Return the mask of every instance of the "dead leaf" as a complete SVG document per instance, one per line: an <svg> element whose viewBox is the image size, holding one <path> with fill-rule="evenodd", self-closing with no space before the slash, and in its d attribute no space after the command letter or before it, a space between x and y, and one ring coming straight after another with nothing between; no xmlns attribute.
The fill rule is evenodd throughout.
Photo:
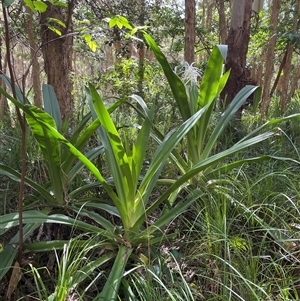
<svg viewBox="0 0 300 301"><path fill-rule="evenodd" d="M8 287L6 295L6 300L11 300L11 297L13 293L17 287L19 281L20 281L22 274L19 263L20 262L16 261L13 268L11 276Z"/></svg>

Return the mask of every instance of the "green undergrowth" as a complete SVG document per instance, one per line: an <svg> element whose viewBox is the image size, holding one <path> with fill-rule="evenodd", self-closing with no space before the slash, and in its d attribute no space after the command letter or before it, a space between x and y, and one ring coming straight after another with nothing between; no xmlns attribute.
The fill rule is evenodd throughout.
<svg viewBox="0 0 300 301"><path fill-rule="evenodd" d="M231 72L222 73L227 54L227 47L223 45L214 46L200 83L198 70L192 65L185 64L180 74L172 69L165 56L152 38L142 30L143 35L161 68L157 75L167 78L163 86L172 92L172 103L158 95L149 94L145 99L131 90L131 83L118 87L127 95L102 95L91 82L85 89L85 100L90 108L77 120L63 124L54 88L46 84L42 87L45 110L21 102L0 88L2 94L24 113L28 126L26 138L26 166L24 195L17 209L18 184L21 180L19 152L21 148L19 134L8 127L2 128L2 144L0 150L1 197L3 210L0 221L1 246L0 253L0 298L15 300L92 300L97 301L136 300L290 300L298 298L298 261L300 217L299 210L299 164L297 124L300 114L263 120L250 108L245 109L241 120L237 120L238 113L252 94L257 104L262 89L251 85L244 87L226 108L220 108L219 96ZM124 17L116 16L109 19L109 27L124 27L134 35L135 30ZM3 79L9 87L11 81L2 74ZM164 101L167 109L160 105Z"/></svg>
<svg viewBox="0 0 300 301"><path fill-rule="evenodd" d="M135 254L136 258L145 252L153 254L148 258L139 257L140 264L129 265L121 284L120 295L121 300L286 300L295 300L299 298L299 281L297 276L299 272L300 222L299 199L300 195L299 178L299 167L289 162L268 161L244 166L233 170L227 175L215 181L208 182L199 201L195 202L180 218L169 224L166 231L178 233L174 240L164 243L160 248L144 250ZM101 289L101 284L106 277L109 266L104 266L99 270L94 271L88 278L75 289L68 288L70 276L96 258L101 251L101 240L94 236L86 234L84 239L87 243L79 246L77 241L82 241L82 236L70 240L61 251L54 251L46 254L39 254L24 267L24 275L15 294L22 300L25 293L39 300L45 300L50 297L56 286L72 292L73 300L91 300ZM296 147L290 143L288 137L283 136L281 143L268 149L270 155L287 155L288 149L290 157L297 157ZM3 196L13 193L9 185L16 185L6 180L7 189L0 189ZM262 145L257 149L251 149L239 154L240 158L244 158L251 152L261 152ZM33 284L31 289L25 286L28 281ZM7 203L0 206L8 212ZM57 231L64 231L59 226ZM93 248L89 241L94 241ZM8 276L3 283L8 283Z"/></svg>

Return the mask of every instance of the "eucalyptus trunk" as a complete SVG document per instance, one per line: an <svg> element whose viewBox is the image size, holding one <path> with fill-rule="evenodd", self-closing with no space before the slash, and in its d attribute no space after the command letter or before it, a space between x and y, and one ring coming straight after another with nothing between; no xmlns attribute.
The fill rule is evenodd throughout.
<svg viewBox="0 0 300 301"><path fill-rule="evenodd" d="M228 106L240 90L248 83L250 78L250 74L246 67L246 59L250 37L250 22L252 7L252 0L234 0L232 6L230 30L226 42L228 46L228 55L227 60L225 66L227 70L232 69L227 83L222 93L222 97L226 102Z"/></svg>
<svg viewBox="0 0 300 301"><path fill-rule="evenodd" d="M195 0L185 0L185 40L184 57L185 61L189 64L192 64L195 60L194 50L195 46L195 24L196 14L195 9L196 11L196 5Z"/></svg>
<svg viewBox="0 0 300 301"><path fill-rule="evenodd" d="M225 11L225 0L217 0L217 5L219 17L219 40L221 44L225 44L227 36L227 25Z"/></svg>
<svg viewBox="0 0 300 301"><path fill-rule="evenodd" d="M44 66L47 77L47 81L49 85L53 86L59 103L62 119L65 120L72 113L74 106L72 99L72 82L70 76L72 69L72 51L73 45L72 22L72 17L74 6L74 1L70 0L67 8L55 5L47 2L48 7L46 11L42 13L40 18L41 26L42 49L44 60ZM58 25L58 23L49 21L57 19L63 22L65 26Z"/></svg>
<svg viewBox="0 0 300 301"><path fill-rule="evenodd" d="M274 0L272 4L271 10L270 25L271 29L270 32L270 36L266 55L265 68L265 74L264 78L262 98L261 109L261 113L265 116L268 112L270 101L270 86L274 71L274 66L273 62L274 58L274 52L276 44L277 38L276 32L277 28L279 13L280 12L281 0Z"/></svg>
<svg viewBox="0 0 300 301"><path fill-rule="evenodd" d="M291 99L294 95L297 89L298 89L300 76L300 65L299 56L297 62L297 63L294 69L295 71L295 73L291 82L291 85L289 93L289 99Z"/></svg>

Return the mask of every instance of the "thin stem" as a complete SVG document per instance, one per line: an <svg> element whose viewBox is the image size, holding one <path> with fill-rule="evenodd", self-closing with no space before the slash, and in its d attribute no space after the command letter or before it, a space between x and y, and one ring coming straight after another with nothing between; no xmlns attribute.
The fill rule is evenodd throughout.
<svg viewBox="0 0 300 301"><path fill-rule="evenodd" d="M25 115L20 112L19 108L16 107L17 118L20 125L21 131L21 176L19 190L18 206L19 220L19 242L18 257L18 261L20 265L22 264L23 242L23 202L25 182L26 158L26 128ZM11 82L12 93L14 98L16 98L16 89L13 68L11 59L10 40L9 28L8 17L8 8L4 7L2 2L3 16L4 16L5 34L5 38L6 50L7 62L9 70ZM25 94L24 97L25 100Z"/></svg>

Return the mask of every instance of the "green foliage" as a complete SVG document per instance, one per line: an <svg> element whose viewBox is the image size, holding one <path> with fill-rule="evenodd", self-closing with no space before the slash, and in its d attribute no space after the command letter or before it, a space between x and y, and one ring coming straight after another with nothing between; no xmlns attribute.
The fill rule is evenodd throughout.
<svg viewBox="0 0 300 301"><path fill-rule="evenodd" d="M154 120L153 122L162 133L166 133L175 126L180 123L176 103L174 102L170 88L163 79L164 75L159 64L155 62L144 61L144 80L146 84L144 90L144 95L143 99L148 106L153 106L154 112ZM128 59L124 58L120 63L114 65L104 72L99 73L92 82L96 88L101 90L103 94L103 98L107 103L111 103L114 98L127 99L128 95L137 94L138 89L137 85L138 79L138 74L139 66L137 61L133 59ZM138 117L135 113L135 109L129 101L127 106L117 111L113 115L117 127L127 127L139 122ZM125 135L129 136L128 129Z"/></svg>
<svg viewBox="0 0 300 301"><path fill-rule="evenodd" d="M39 193L53 206L54 204L63 205L66 201L65 194L69 184L83 167L83 165L77 164L73 169L73 164L76 157L69 153L68 149L60 147L58 140L49 133L35 121L39 120L46 124L51 128L59 135L61 135L57 131L56 124L54 120L51 116L37 108L29 105L23 105L3 91L9 99L13 101L18 106L28 112L27 120L43 154L47 169L50 182L45 184L45 187L33 183L26 179L26 182ZM88 140L97 128L96 122L93 123L82 132L79 139L79 133L82 131L91 115L89 114L78 126L70 140L80 149L84 147ZM11 170L9 166L1 165L1 172L15 180L16 172ZM96 147L93 151L89 151L88 157L93 158L102 153L101 147ZM48 99L54 101L56 99Z"/></svg>
<svg viewBox="0 0 300 301"><path fill-rule="evenodd" d="M264 128L274 126L283 120L281 119L273 120L256 129L227 149L223 149L217 153L214 153L218 139L220 138L226 127L233 118L235 114L253 92L257 91L259 98L260 92L260 88L252 86L247 86L239 92L228 107L222 114L217 122L213 118L213 109L224 86L229 75L229 73L222 74L223 61L226 57L226 50L223 46L215 47L209 60L200 85L199 94L195 82L190 80L185 85L170 67L164 55L150 36L145 33L145 38L163 69L170 86L175 99L182 119L185 120L197 111L202 111L202 114L195 126L187 135L186 150L185 160L174 149L172 159L182 174L184 178L191 173L198 174L198 181L202 178L207 180L230 170L246 163L246 162L261 161L271 157L260 157L228 163L226 158L238 152L264 140L274 137L279 129L277 127L272 130L258 135ZM162 135L156 130L156 140L160 141ZM212 132L208 132L208 128L212 128ZM296 114L294 118L300 117ZM223 166L219 162L224 162Z"/></svg>
<svg viewBox="0 0 300 301"><path fill-rule="evenodd" d="M150 261L148 250L176 237L176 233L165 234L164 229L169 223L182 214L196 201L205 200L208 189L216 189L224 199L223 208L217 206L211 213L208 206L203 205L207 223L208 243L208 253L213 253L226 266L226 259L221 258L221 248L213 242L218 232L225 233L227 225L223 217L227 212L229 198L227 193L221 193L226 186L220 179L222 175L249 163L260 163L270 159L290 160L286 158L256 154L245 159L237 157L237 153L270 139L276 140L281 131L275 125L284 120L300 117L299 115L270 121L250 133L229 147L216 151L217 141L237 111L254 91L260 92L257 87L247 86L239 92L231 104L213 125L213 111L219 95L226 83L229 73L222 74L224 60L226 56L226 49L220 46L213 49L200 85L200 93L193 76L184 83L171 68L165 56L152 38L147 33L143 32L145 38L163 69L182 119L182 123L164 136L154 124L154 108L149 109L145 101L139 95L132 95L131 105L139 114L142 119L141 125L136 126L138 133L133 141L129 141L116 125L110 113L124 104L124 99L107 108L105 102L92 83L87 90L87 96L91 104L91 113L87 114L68 141L58 127L57 106L48 107L51 115L31 105L20 102L1 89L1 93L25 113L28 124L39 145L46 164L49 182L41 186L27 177L25 181L45 202L40 202L44 212L37 210L24 210L23 221L31 230L43 223L53 223L64 224L100 238L102 248L108 252L101 253L98 259L90 262L87 270L76 265L74 269L84 270L85 277L80 277L81 272L75 273L78 277L71 278L68 268L70 259L68 246L65 241L37 242L25 245L24 249L36 252L58 249L64 249L60 263L58 281L53 298L64 300L72 287L85 280L91 272L102 267L108 261L114 261L102 290L93 300L117 300L124 273L130 258L136 259L135 253L140 249L142 262ZM72 191L70 184L84 166L94 178L95 182ZM226 240L226 247L234 253L246 252L250 246L243 237L236 235ZM2 215L0 222L0 229L3 234L19 222L17 213ZM76 199L79 192L85 192L96 185L108 194L105 199L86 196L81 202ZM4 245L5 263L0 263L1 277L7 272L14 258L15 253L7 255L10 251L10 245ZM177 169L177 178L165 179L161 178L163 168L170 159ZM93 158L104 153L109 173L108 177L93 163ZM16 181L20 179L19 173L8 166L0 164L0 173ZM84 149L91 137L97 131L101 145L84 154ZM144 166L150 141L153 137L157 146L147 167ZM242 204L245 216L261 226L266 225L262 217L249 214L246 207ZM231 268L243 281L252 293L256 293L245 277L235 270L234 264L230 262ZM53 92L47 87L45 100L56 102ZM184 294L188 298L193 299L189 285L185 284ZM184 157L175 150L181 142L186 153ZM123 19L117 18L114 25L129 26ZM118 220L116 224L98 211L112 215ZM64 208L60 213L52 212L52 208ZM170 291L166 290L171 300L176 300ZM215 226L208 218L214 214ZM230 284L229 278L224 283L224 289ZM160 194L154 194L155 189L162 189ZM152 271L153 280L160 281ZM94 120L88 125L88 120L92 115ZM147 223L154 214L154 221ZM85 245L89 250L91 241ZM268 131L262 131L268 127L272 128ZM86 216L90 222L83 220ZM71 217L64 212L72 213ZM38 278L37 270L33 271ZM185 193L181 194L183 188Z"/></svg>
<svg viewBox="0 0 300 301"><path fill-rule="evenodd" d="M106 238L110 240L112 244L120 244L115 266L119 267L118 261L123 261L123 269L112 268L112 282L108 281L104 287L102 295L111 296L119 284L114 281L121 277L127 261L124 261L124 255L131 253L132 247L144 243L154 244L157 240L161 241L160 233L159 229L183 211L198 197L199 193L195 191L189 195L186 202L179 204L170 210L164 210L156 222L144 231L142 226L148 215L166 199L166 194L151 204L151 209L148 214L145 210L152 191L156 184L162 168L172 150L195 124L202 112L198 112L184 123L159 146L147 171L140 182L142 167L152 124L153 112L148 110L141 98L135 97L144 110L146 117L135 144L130 149L123 143L103 102L96 90L90 84L90 92L98 118L96 122L101 123L100 134L116 189L116 194L95 166L95 165L57 131L53 119L44 112L30 105L23 105L3 91L2 91L12 102L26 113L28 121L46 158L48 158L50 148L52 152L52 156L47 165L53 170L48 172L56 176L57 185L61 184L59 175L58 164L59 154L52 151L58 149L58 142L68 147L70 153L82 162L98 180L109 195L117 210L123 225L122 236L114 232L113 227L108 220L85 210L77 211L79 215L86 214L92 217L105 227L105 232L101 231ZM23 212L23 218L24 222L28 221L36 223L44 218L45 222L55 221L55 217L42 215L37 212L34 218L30 212ZM10 226L17 222L16 215L13 217L9 215L1 220L1 229L7 229L7 219L11 220ZM54 189L53 202L57 201L56 198L61 196L59 189L55 189L55 183L53 183ZM78 221L74 222L77 227L85 227L89 230L93 229ZM56 222L62 223L64 216L57 216ZM100 203L98 207L107 210L106 206ZM67 217L65 222L70 224L71 220ZM13 173L9 170L8 174L13 178ZM159 237L152 235L158 231ZM50 193L43 191L49 197Z"/></svg>
<svg viewBox="0 0 300 301"><path fill-rule="evenodd" d="M24 2L26 6L28 6L33 12L37 12L41 13L45 12L47 8L47 4L41 1L37 1L25 0Z"/></svg>

